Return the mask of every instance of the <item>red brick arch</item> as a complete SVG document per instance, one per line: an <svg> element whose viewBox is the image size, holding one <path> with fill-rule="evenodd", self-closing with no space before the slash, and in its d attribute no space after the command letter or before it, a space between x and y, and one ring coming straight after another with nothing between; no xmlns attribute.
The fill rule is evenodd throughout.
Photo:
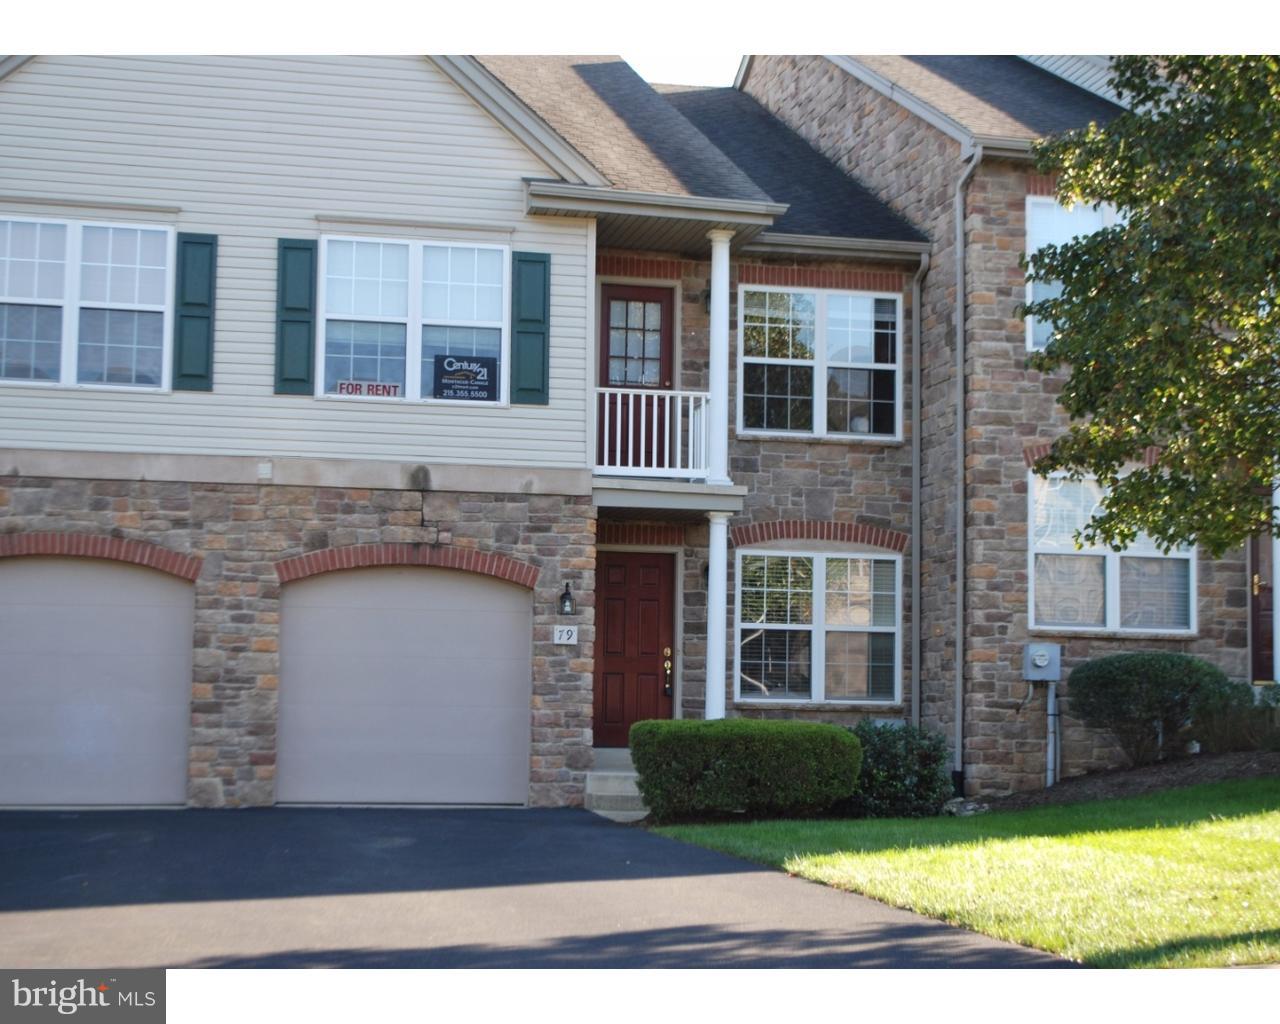
<svg viewBox="0 0 1280 1024"><path fill-rule="evenodd" d="M122 562L150 568L190 581L196 581L201 571L203 561L201 557L177 552L147 542L107 536L75 533L38 532L34 533L15 533L0 535L0 557L51 556L86 558Z"/></svg>
<svg viewBox="0 0 1280 1024"><path fill-rule="evenodd" d="M497 554L488 554L465 548L402 543L386 544L379 543L328 548L302 555L283 559L276 563L276 571L281 584L320 574L351 569L388 566L421 566L445 568L489 576L514 583L529 589L536 587L540 571L536 566Z"/></svg>
<svg viewBox="0 0 1280 1024"><path fill-rule="evenodd" d="M1025 445L1023 451L1024 461L1028 468L1034 468L1035 461L1051 453L1053 442L1038 442ZM1148 446L1143 453L1143 464L1148 467L1154 466L1160 455L1161 450L1155 446Z"/></svg>
<svg viewBox="0 0 1280 1024"><path fill-rule="evenodd" d="M876 547L904 553L909 546L910 539L907 533L859 524L806 520L783 520L735 527L730 532L730 540L735 547L742 547L777 540L822 540Z"/></svg>

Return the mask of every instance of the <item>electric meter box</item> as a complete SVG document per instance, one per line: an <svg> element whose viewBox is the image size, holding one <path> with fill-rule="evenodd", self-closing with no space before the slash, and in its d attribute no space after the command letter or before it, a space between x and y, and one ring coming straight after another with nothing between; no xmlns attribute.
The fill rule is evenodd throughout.
<svg viewBox="0 0 1280 1024"><path fill-rule="evenodd" d="M1057 643L1030 643L1024 647L1024 679L1032 681L1052 681L1056 682L1061 680L1061 645Z"/></svg>

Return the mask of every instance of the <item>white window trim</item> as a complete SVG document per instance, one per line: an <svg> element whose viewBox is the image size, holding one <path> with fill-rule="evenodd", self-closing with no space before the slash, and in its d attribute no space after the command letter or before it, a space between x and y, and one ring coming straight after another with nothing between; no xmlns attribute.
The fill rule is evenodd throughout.
<svg viewBox="0 0 1280 1024"><path fill-rule="evenodd" d="M176 262L176 230L168 225L149 223L66 219L57 217L15 216L4 214L0 219L9 222L61 225L66 229L63 297L61 302L0 296L0 302L8 304L39 305L59 308L63 311L59 381L0 379L0 387L162 394L172 393L173 340ZM162 359L160 385L78 382L79 326L81 308L118 308L113 304L82 302L81 297L81 260L83 231L87 227L158 231L166 233L166 268L163 305L134 305L127 308L144 312L162 312Z"/></svg>
<svg viewBox="0 0 1280 1024"><path fill-rule="evenodd" d="M317 308L314 340L315 398L327 401L386 404L414 403L450 408L455 407L489 409L510 407L511 271L511 245L440 239L334 234L320 235L317 268ZM503 254L503 285L498 400L493 401L438 399L421 395L422 327L427 323L422 314L422 282L423 250L428 246L495 250ZM406 323L405 383L402 396L386 397L330 394L325 391L325 323L329 319L359 322ZM357 314L328 314L326 310L327 296L327 254L330 241L407 245L409 250L406 318ZM449 321L448 326L494 329L493 322Z"/></svg>
<svg viewBox="0 0 1280 1024"><path fill-rule="evenodd" d="M1055 209L1061 206L1056 197L1028 195L1025 202L1024 223L1024 253L1029 261L1032 254L1029 248L1029 232L1033 208ZM1034 344L1035 317L1028 315L1024 317L1026 350L1031 353L1044 351L1043 347ZM1110 227L1123 221L1113 205L1103 202L1100 206L1103 217L1103 228ZM1025 302L1029 305L1033 300L1033 284L1029 279L1025 285Z"/></svg>
<svg viewBox="0 0 1280 1024"><path fill-rule="evenodd" d="M895 553L863 548L834 550L761 547L746 547L735 551L733 640L734 658L734 703L763 707L785 706L790 704L889 707L902 704L903 655L902 650L903 626L902 556ZM810 697L759 698L741 695L741 619L742 561L747 556L810 558L814 560L813 579L813 621L807 626L769 623L769 628L791 629L810 632ZM892 561L895 567L894 670L894 696L890 699L871 699L827 698L825 694L825 621L826 562L828 558ZM886 627L867 629L841 627L846 632L889 632Z"/></svg>
<svg viewBox="0 0 1280 1024"><path fill-rule="evenodd" d="M1198 636L1198 547L1186 551L1165 553L1132 549L1116 551L1106 548L1088 547L1075 552L1037 550L1035 536L1035 503L1037 480L1043 480L1032 471L1028 471L1027 533L1028 628L1036 632L1126 636L1135 635L1181 637ZM1035 585L1035 559L1037 554L1046 554L1104 558L1104 597L1105 625L1068 626L1037 623L1036 618ZM1120 560L1126 557L1151 557L1181 560L1189 562L1189 627L1185 629L1166 629L1148 626L1126 627L1121 624ZM1049 479L1063 479L1067 474L1054 472Z"/></svg>
<svg viewBox="0 0 1280 1024"><path fill-rule="evenodd" d="M899 293L790 286L739 284L737 295L737 345L736 434L743 437L789 439L835 439L854 442L893 443L903 441L903 300ZM744 427L744 379L746 358L744 347L745 326L744 295L746 291L814 295L817 300L815 311L815 355L813 360L800 360L771 357L751 357L750 362L775 365L812 366L814 370L813 417L814 431L783 431ZM827 432L826 427L827 376L828 363L825 338L827 297L832 295L892 300L895 304L896 326L895 363L891 364L858 363L838 364L839 368L895 370L895 428L893 434Z"/></svg>

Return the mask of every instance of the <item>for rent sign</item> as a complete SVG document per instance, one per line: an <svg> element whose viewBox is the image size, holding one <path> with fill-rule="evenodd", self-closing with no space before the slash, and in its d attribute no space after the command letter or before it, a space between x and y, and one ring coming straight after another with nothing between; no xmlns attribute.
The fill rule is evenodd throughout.
<svg viewBox="0 0 1280 1024"><path fill-rule="evenodd" d="M337 394L344 395L367 397L400 397L402 393L401 384L350 380L337 382Z"/></svg>

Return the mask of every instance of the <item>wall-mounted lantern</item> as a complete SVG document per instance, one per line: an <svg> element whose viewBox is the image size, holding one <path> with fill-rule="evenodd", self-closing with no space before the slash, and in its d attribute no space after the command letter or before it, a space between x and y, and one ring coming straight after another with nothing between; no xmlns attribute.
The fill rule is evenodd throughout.
<svg viewBox="0 0 1280 1024"><path fill-rule="evenodd" d="M571 616L577 614L577 602L571 592L570 584L566 581L564 590L559 599L559 613L564 616Z"/></svg>

